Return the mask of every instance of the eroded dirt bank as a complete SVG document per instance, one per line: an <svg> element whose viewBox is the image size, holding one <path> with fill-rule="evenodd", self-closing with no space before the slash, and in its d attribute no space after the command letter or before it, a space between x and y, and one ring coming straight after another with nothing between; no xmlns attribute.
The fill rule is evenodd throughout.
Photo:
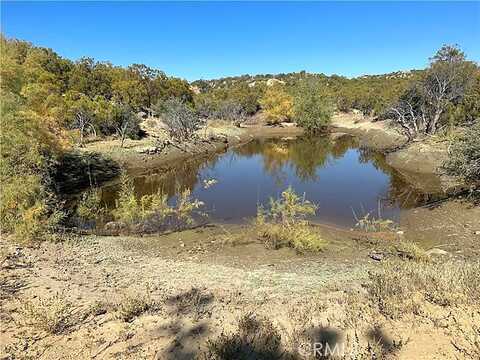
<svg viewBox="0 0 480 360"><path fill-rule="evenodd" d="M362 145L386 153L386 162L400 173L410 183L416 188L428 193L438 191L450 193L463 189L463 185L461 180L445 174L443 167L444 162L448 159L448 142L430 139L407 144L407 138L398 132L389 121L374 122L370 119L357 114L336 114L332 120L332 131L346 133L358 137Z"/></svg>

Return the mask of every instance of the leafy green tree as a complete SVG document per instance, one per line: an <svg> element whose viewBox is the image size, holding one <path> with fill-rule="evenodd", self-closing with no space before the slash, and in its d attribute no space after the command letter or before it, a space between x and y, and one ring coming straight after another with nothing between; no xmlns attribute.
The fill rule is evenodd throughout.
<svg viewBox="0 0 480 360"><path fill-rule="evenodd" d="M333 112L333 106L327 94L313 81L301 81L297 87L295 93L293 111L293 117L299 126L303 127L307 132L311 133L316 132L329 125Z"/></svg>

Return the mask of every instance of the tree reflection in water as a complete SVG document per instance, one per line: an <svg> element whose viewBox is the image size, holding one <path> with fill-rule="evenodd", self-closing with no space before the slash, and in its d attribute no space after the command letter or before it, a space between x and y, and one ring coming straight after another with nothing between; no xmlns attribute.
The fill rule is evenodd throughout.
<svg viewBox="0 0 480 360"><path fill-rule="evenodd" d="M151 194L161 190L173 200L178 192L187 188L191 190L212 209L218 209L220 216L238 217L255 216L256 202L267 200L289 185L295 184L298 192L306 192L309 198L321 204L320 216L326 216L328 221L335 221L340 216L344 224L351 220L351 207L365 206L376 209L379 201L382 208L390 211L390 216L401 208L410 208L441 198L440 192L434 179L428 183L429 189L426 193L418 190L418 185L427 178L423 175L419 178L411 174L402 174L390 167L386 162L383 154L365 149L359 148L358 142L352 137L343 137L333 141L328 136L307 137L255 140L225 152L181 161L171 167L160 169L138 176L133 175L137 195ZM103 199L111 209L114 205L118 189L116 185L103 187ZM203 181L211 178L218 180L218 184L209 189L203 189Z"/></svg>

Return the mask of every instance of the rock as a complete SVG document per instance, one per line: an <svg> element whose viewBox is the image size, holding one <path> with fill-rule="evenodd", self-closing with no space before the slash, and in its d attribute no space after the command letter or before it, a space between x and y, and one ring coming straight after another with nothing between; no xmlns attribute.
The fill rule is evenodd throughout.
<svg viewBox="0 0 480 360"><path fill-rule="evenodd" d="M378 261L382 261L384 258L384 254L380 253L373 253L369 254L369 257L373 259L374 260Z"/></svg>
<svg viewBox="0 0 480 360"><path fill-rule="evenodd" d="M143 154L153 154L157 153L158 149L157 147L153 146L149 146L147 147L143 147L136 150L138 153Z"/></svg>
<svg viewBox="0 0 480 360"><path fill-rule="evenodd" d="M399 235L404 235L404 231L400 231L402 230L395 232Z"/></svg>
<svg viewBox="0 0 480 360"><path fill-rule="evenodd" d="M284 85L285 83L284 81L273 78L272 79L268 79L266 83L267 86L270 87L271 87L277 84Z"/></svg>
<svg viewBox="0 0 480 360"><path fill-rule="evenodd" d="M119 233L127 227L128 226L124 223L122 222L118 222L112 221L105 224L104 229L105 230L114 234L118 234Z"/></svg>
<svg viewBox="0 0 480 360"><path fill-rule="evenodd" d="M433 248L425 252L429 256L447 256L450 254L446 251L441 249L435 248Z"/></svg>
<svg viewBox="0 0 480 360"><path fill-rule="evenodd" d="M297 124L294 122L281 122L279 126L283 128L290 128L297 127Z"/></svg>
<svg viewBox="0 0 480 360"><path fill-rule="evenodd" d="M480 231L475 231L474 234L476 235L480 235Z"/></svg>
<svg viewBox="0 0 480 360"><path fill-rule="evenodd" d="M347 137L352 137L352 135L347 133L341 132L335 132L330 134L330 139L333 141L339 140L339 139Z"/></svg>

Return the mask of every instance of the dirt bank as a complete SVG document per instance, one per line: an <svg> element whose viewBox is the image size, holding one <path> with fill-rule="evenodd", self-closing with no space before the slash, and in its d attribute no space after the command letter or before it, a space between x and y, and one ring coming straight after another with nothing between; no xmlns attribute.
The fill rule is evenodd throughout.
<svg viewBox="0 0 480 360"><path fill-rule="evenodd" d="M407 140L405 136L398 133L389 121L372 122L372 119L355 114L336 114L332 120L332 131L350 134L358 137L362 145L379 151L386 152L386 162L400 173L414 187L427 193L443 192L451 193L462 189L463 185L461 180L445 174L442 167L448 156L448 142L433 138L412 142L407 145Z"/></svg>
<svg viewBox="0 0 480 360"><path fill-rule="evenodd" d="M341 132L351 134L359 138L361 145L380 151L383 151L403 146L407 141L406 137L400 134L386 122L372 122L372 119L356 114L337 113L333 116L331 125L334 132Z"/></svg>
<svg viewBox="0 0 480 360"><path fill-rule="evenodd" d="M297 136L303 133L302 128L292 127L287 128L264 126L254 126L246 128L239 128L222 122L222 123L209 126L206 135L202 129L201 136L209 140L199 140L193 143L190 143L185 146L177 146L169 145L162 149L158 148L158 142L164 140L153 137L149 137L139 140L133 140L127 139L123 148L120 147L118 140L104 140L90 143L83 150L89 152L98 152L111 158L119 163L131 173L136 174L142 173L150 169L167 168L171 165L185 159L191 158L217 152L224 152L229 148L243 144L256 138L279 137L288 137Z"/></svg>
<svg viewBox="0 0 480 360"><path fill-rule="evenodd" d="M388 347L391 359L451 359L457 354L451 342L457 335L452 327L443 327L450 317L441 320L439 313L423 313L419 316L393 321L376 316L374 321L365 318L368 307L361 299L369 272L378 269L382 264L369 256L375 248L375 239L385 241L387 234L366 237L359 233L326 227L320 230L330 243L324 253L301 255L290 249L266 250L249 227L217 225L163 236L136 237L77 237L58 244L45 242L36 247L13 246L0 240L2 274L0 291L2 328L0 356L7 358L28 357L38 359L98 358L103 359L192 359L207 347L207 340L232 331L242 314L251 313L270 320L280 331L282 342L289 352L295 345L293 338L298 330L313 327L347 341L350 326L364 324L366 328L357 334L362 341L376 341L371 331L381 331L381 338L390 343L402 343L401 347ZM445 229L443 224L452 207L439 208L416 213L416 218L424 219L427 223L417 222L405 236L414 236L418 229L427 239L442 233L447 237L460 231L471 239L470 255L477 251L479 242L474 243L474 217L464 217L462 226ZM63 327L55 334L45 333L40 326L46 319L40 314L57 315L60 308L65 315ZM448 256L458 256L456 247L439 248L448 250ZM460 202L454 213L465 210ZM359 299L350 307L352 296Z"/></svg>

